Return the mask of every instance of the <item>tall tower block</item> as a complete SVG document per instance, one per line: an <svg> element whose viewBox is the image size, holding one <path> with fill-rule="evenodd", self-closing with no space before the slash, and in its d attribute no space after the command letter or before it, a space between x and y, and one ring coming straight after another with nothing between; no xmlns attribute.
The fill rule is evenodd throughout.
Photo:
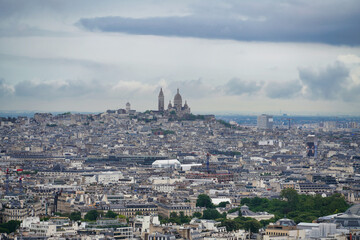
<svg viewBox="0 0 360 240"><path fill-rule="evenodd" d="M164 95L162 89L163 88L161 88L158 98L158 111L163 112L164 110Z"/></svg>

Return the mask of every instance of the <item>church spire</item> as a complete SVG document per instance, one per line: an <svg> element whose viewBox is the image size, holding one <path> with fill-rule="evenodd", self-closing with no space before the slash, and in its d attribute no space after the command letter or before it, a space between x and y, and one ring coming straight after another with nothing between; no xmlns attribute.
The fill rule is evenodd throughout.
<svg viewBox="0 0 360 240"><path fill-rule="evenodd" d="M158 111L163 112L164 110L164 95L161 87L160 92L158 98Z"/></svg>

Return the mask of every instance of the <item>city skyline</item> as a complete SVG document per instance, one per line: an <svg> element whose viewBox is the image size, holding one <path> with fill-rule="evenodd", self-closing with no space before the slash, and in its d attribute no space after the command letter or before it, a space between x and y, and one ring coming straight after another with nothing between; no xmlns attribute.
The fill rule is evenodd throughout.
<svg viewBox="0 0 360 240"><path fill-rule="evenodd" d="M178 87L182 94L191 104L192 113L273 113L348 115L360 115L360 60L359 35L357 27L360 4L356 1L337 2L275 1L240 2L228 1L191 1L173 2L155 1L150 3L142 1L67 2L59 1L0 1L1 10L0 39L0 111L69 111L102 112L108 109L123 108L128 100L134 109L141 111L157 109L156 97L161 87L166 96L174 96Z"/></svg>

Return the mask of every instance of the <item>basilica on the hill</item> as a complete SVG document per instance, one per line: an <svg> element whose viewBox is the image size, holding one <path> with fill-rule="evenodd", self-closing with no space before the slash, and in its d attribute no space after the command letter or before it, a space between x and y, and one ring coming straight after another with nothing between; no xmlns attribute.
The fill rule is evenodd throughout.
<svg viewBox="0 0 360 240"><path fill-rule="evenodd" d="M173 112L177 114L175 115L181 116L186 114L190 114L190 109L186 101L184 105L182 105L182 98L179 92L179 89L177 89L177 92L174 98L173 105L172 104L170 99L167 109L165 109L165 105L164 94L161 87L160 92L158 98L158 111L161 112L172 114Z"/></svg>

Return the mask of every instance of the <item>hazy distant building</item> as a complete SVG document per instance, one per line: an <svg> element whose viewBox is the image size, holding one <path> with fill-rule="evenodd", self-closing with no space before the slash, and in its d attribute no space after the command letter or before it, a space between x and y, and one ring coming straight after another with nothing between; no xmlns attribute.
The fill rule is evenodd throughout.
<svg viewBox="0 0 360 240"><path fill-rule="evenodd" d="M126 105L126 112L129 113L131 109L131 106L129 102L127 102Z"/></svg>
<svg viewBox="0 0 360 240"><path fill-rule="evenodd" d="M165 112L170 113L174 112L176 115L180 116L186 114L190 114L190 108L187 103L186 100L184 105L182 105L182 97L179 92L179 89L177 89L177 92L175 96L174 97L174 105L172 105L171 101L169 101L168 108L169 109L165 110L164 105L164 95L161 87L160 92L158 98L158 111L161 112Z"/></svg>
<svg viewBox="0 0 360 240"><path fill-rule="evenodd" d="M273 116L268 115L264 114L263 114L257 117L257 127L258 129L262 129L269 130L273 128Z"/></svg>
<svg viewBox="0 0 360 240"><path fill-rule="evenodd" d="M177 110L175 111L180 111L182 107L182 98L179 92L179 89L177 89L177 92L175 96L174 97L174 108Z"/></svg>
<svg viewBox="0 0 360 240"><path fill-rule="evenodd" d="M164 95L162 89L163 88L161 88L158 98L158 110L159 112L163 112L165 110L164 105Z"/></svg>

